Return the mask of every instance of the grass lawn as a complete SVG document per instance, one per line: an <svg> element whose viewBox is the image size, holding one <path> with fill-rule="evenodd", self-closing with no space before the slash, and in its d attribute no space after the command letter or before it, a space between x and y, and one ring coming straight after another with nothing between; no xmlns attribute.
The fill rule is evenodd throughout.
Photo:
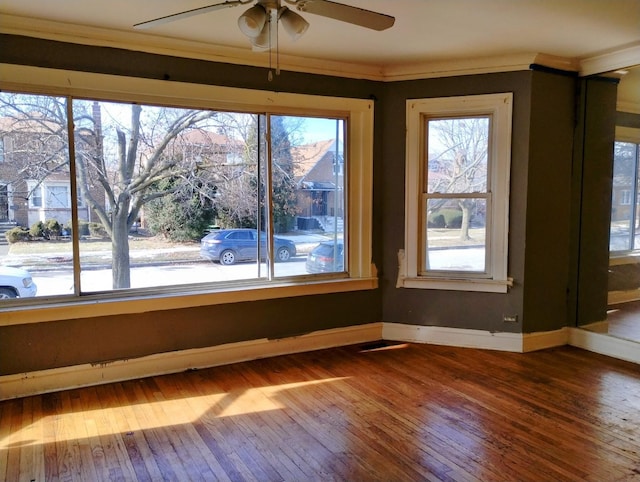
<svg viewBox="0 0 640 482"><path fill-rule="evenodd" d="M35 241L21 242L11 244L9 248L9 254L16 255L22 255L56 253L72 253L72 242L69 240L56 240L52 241L46 240L39 240ZM183 248L195 248L199 247L199 242L189 242L179 243L168 241L160 237L133 237L129 239L129 246L130 250L167 250ZM110 240L89 239L80 241L80 250L82 253L95 252L111 252L112 245Z"/></svg>

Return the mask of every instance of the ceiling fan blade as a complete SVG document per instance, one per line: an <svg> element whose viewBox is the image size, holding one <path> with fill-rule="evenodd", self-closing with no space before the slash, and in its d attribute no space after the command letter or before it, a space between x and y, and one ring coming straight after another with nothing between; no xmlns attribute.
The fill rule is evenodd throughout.
<svg viewBox="0 0 640 482"><path fill-rule="evenodd" d="M346 5L326 0L299 0L296 2L286 2L289 3L294 3L297 10L330 18L364 27L380 31L390 28L395 23L395 18L391 16L356 7Z"/></svg>
<svg viewBox="0 0 640 482"><path fill-rule="evenodd" d="M233 7L250 2L251 0L228 0L222 3L202 7L170 15L147 21L136 24L132 27L136 29L145 29L153 27L177 20L178 20L205 13L225 8Z"/></svg>

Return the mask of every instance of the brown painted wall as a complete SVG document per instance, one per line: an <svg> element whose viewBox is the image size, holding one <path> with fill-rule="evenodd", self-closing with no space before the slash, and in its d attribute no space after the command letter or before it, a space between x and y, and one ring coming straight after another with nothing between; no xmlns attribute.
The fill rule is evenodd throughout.
<svg viewBox="0 0 640 482"><path fill-rule="evenodd" d="M212 306L134 315L92 318L17 326L0 327L0 375L78 364L101 362L265 337L276 338L320 330L381 321L513 332L548 330L573 323L570 316L547 317L549 311L557 312L566 298L567 278L578 276L561 261L569 250L564 243L553 250L551 261L545 257L551 243L540 228L548 224L549 191L558 195L560 231L573 233L566 204L567 170L566 150L571 141L568 110L575 100L567 79L552 73L528 71L387 83L286 72L268 82L266 69L160 56L116 49L82 46L1 34L0 62L13 63L190 82L324 95L375 99L373 260L380 271L381 290ZM405 101L409 98L513 92L514 100L510 206L509 273L515 280L515 287L507 294L469 293L395 288L398 250L404 246ZM503 314L517 315L520 322L506 325L502 322ZM549 308L540 306L547 294L551 300ZM537 268L536 262L545 262L544 270ZM550 169L556 176L545 176Z"/></svg>
<svg viewBox="0 0 640 482"><path fill-rule="evenodd" d="M577 80L574 76L551 72L533 71L532 76L531 109L531 126L529 134L529 153L526 209L525 284L523 314L523 332L550 331L569 324L568 300L571 223L572 161ZM512 198L518 195L513 193Z"/></svg>
<svg viewBox="0 0 640 482"><path fill-rule="evenodd" d="M0 375L87 363L96 363L139 357L152 354L264 338L275 339L322 330L379 321L378 295L375 291L361 292L272 300L126 315L9 326L0 328Z"/></svg>
<svg viewBox="0 0 640 482"><path fill-rule="evenodd" d="M529 135L531 111L532 72L524 71L393 83L388 86L383 111L383 151L382 176L386 182L382 186L384 234L384 254L381 284L383 292L383 321L430 326L439 326L496 331L522 332L523 313L525 224L527 185L527 168L529 152ZM494 93L513 92L513 136L512 145L509 256L509 275L515 279L515 287L507 294L496 294L400 288L395 287L398 271L397 252L404 247L404 176L405 154L405 107L407 99ZM520 322L505 325L502 320L504 314L517 315Z"/></svg>
<svg viewBox="0 0 640 482"><path fill-rule="evenodd" d="M573 217L577 225L576 245L571 251L577 258L574 265L576 272L574 279L576 283L572 300L575 304L575 318L578 325L606 320L609 256L609 232L613 167L613 144L615 135L617 83L609 79L595 77L580 80L579 108L577 119L574 172L574 191L577 200Z"/></svg>

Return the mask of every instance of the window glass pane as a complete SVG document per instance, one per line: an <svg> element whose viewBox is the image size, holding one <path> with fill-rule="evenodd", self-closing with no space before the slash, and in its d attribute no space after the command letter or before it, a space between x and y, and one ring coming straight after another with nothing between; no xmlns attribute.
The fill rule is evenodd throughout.
<svg viewBox="0 0 640 482"><path fill-rule="evenodd" d="M45 185L47 195L46 200L46 207L49 209L66 209L70 208L69 190L69 186L53 185Z"/></svg>
<svg viewBox="0 0 640 482"><path fill-rule="evenodd" d="M74 115L76 119L78 192L84 201L79 208L81 283L83 292L150 287L259 278L256 231L258 204L258 119L257 115L90 101L74 101Z"/></svg>
<svg viewBox="0 0 640 482"><path fill-rule="evenodd" d="M625 142L616 142L614 152L614 167L612 191L612 205L610 235L610 251L624 251L634 249L635 245L634 239L639 219L635 211L638 207L634 205L637 180L636 175L638 167L637 162L638 153L636 144Z"/></svg>
<svg viewBox="0 0 640 482"><path fill-rule="evenodd" d="M0 136L3 140L4 150L4 160L0 167L0 222L6 230L10 230L9 245L0 250L0 276L3 280L3 287L0 291L0 300L18 296L23 297L61 295L73 293L73 255L70 242L60 236L71 228L71 211L69 191L69 163L66 106L66 98L0 92Z"/></svg>
<svg viewBox="0 0 640 482"><path fill-rule="evenodd" d="M472 117L468 118L434 119L427 122L428 135L427 140L427 193L464 193L487 192L489 117Z"/></svg>
<svg viewBox="0 0 640 482"><path fill-rule="evenodd" d="M446 199L431 199L427 200L426 239L424 262L424 270L433 271L485 272L486 268L487 239L486 220L487 201L483 198L450 198Z"/></svg>
<svg viewBox="0 0 640 482"><path fill-rule="evenodd" d="M345 270L343 247L345 219L345 162L344 135L345 123L343 119L279 116L271 116L273 196L274 258L274 275L280 276L304 275L310 273L341 272ZM331 245L331 253L318 254L318 250L326 250Z"/></svg>

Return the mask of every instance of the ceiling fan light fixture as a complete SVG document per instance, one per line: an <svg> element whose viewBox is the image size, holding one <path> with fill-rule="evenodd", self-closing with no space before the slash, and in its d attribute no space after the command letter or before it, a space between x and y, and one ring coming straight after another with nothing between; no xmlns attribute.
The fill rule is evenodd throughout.
<svg viewBox="0 0 640 482"><path fill-rule="evenodd" d="M284 29L291 38L294 41L301 37L309 28L309 24L303 17L286 7L282 7L279 13L279 19Z"/></svg>
<svg viewBox="0 0 640 482"><path fill-rule="evenodd" d="M271 31L270 26L268 21L267 21L258 35L254 36L250 36L249 39L252 45L252 50L257 51L265 51L270 50L272 45L271 38Z"/></svg>
<svg viewBox="0 0 640 482"><path fill-rule="evenodd" d="M243 34L250 38L255 38L261 35L264 30L267 23L267 13L264 7L260 4L256 4L244 12L238 19L238 25Z"/></svg>

